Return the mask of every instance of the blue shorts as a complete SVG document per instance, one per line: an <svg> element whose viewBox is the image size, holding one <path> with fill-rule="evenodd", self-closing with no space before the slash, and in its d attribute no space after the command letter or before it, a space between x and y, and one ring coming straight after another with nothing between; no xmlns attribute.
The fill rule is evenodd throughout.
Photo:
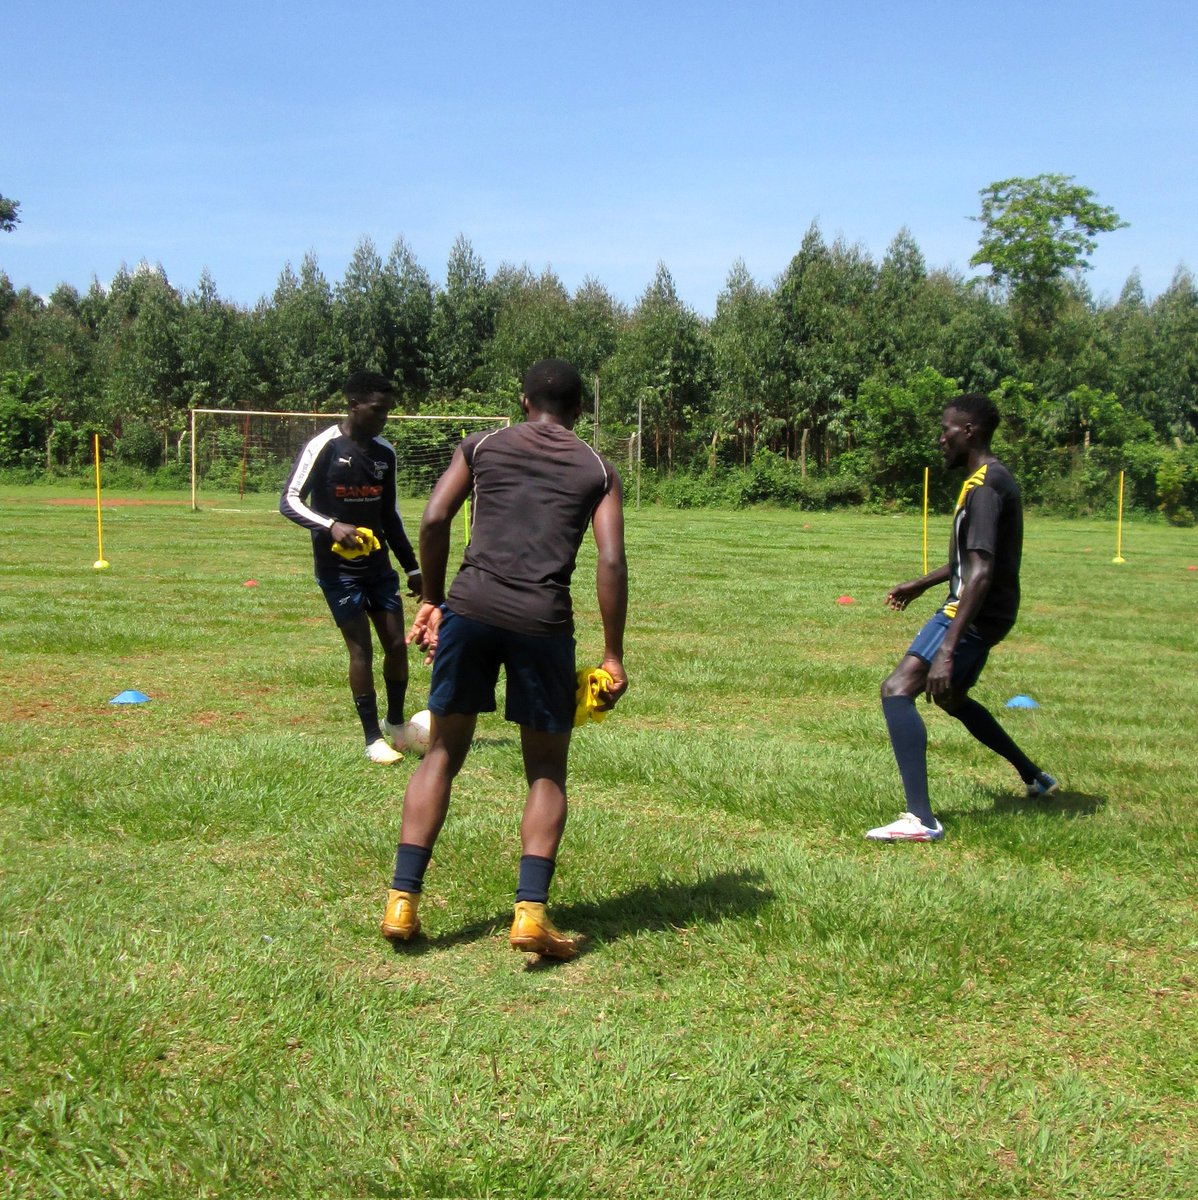
<svg viewBox="0 0 1198 1200"><path fill-rule="evenodd" d="M575 707L575 640L572 635L536 636L514 632L462 616L443 606L427 706L435 716L470 715L496 710L496 686L501 665L506 673L505 719L543 733L562 733L572 730Z"/></svg>
<svg viewBox="0 0 1198 1200"><path fill-rule="evenodd" d="M399 590L399 579L396 571L392 569L366 578L342 573L332 579L316 578L324 595L337 626L349 624L363 612L403 611Z"/></svg>
<svg viewBox="0 0 1198 1200"><path fill-rule="evenodd" d="M956 692L965 693L976 683L986 662L991 646L971 626L958 642L953 658L952 687ZM939 649L950 626L952 620L941 610L925 623L907 650L907 654L915 656L930 665Z"/></svg>

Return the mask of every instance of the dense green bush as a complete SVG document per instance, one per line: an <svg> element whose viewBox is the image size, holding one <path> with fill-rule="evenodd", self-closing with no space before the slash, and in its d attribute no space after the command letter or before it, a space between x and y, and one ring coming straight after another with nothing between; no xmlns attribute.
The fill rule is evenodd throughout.
<svg viewBox="0 0 1198 1200"><path fill-rule="evenodd" d="M1112 463L1114 470L1123 469L1125 473L1124 490L1124 504L1126 510L1152 511L1158 503L1157 490L1157 473L1165 448L1151 442L1134 442L1121 447L1117 462Z"/></svg>
<svg viewBox="0 0 1198 1200"><path fill-rule="evenodd" d="M148 477L147 486L156 490L178 490L190 488L190 469L189 464L178 461L170 461L162 465Z"/></svg>
<svg viewBox="0 0 1198 1200"><path fill-rule="evenodd" d="M46 482L53 477L48 475L43 467L6 467L0 466L0 483L18 486L31 486Z"/></svg>
<svg viewBox="0 0 1198 1200"><path fill-rule="evenodd" d="M45 426L48 407L45 401L39 394L32 374L9 371L0 376L0 467L35 468L45 463Z"/></svg>
<svg viewBox="0 0 1198 1200"><path fill-rule="evenodd" d="M1195 505L1198 491L1198 455L1192 445L1182 450L1167 451L1162 454L1156 475L1156 489L1159 500L1158 507L1171 525L1182 527L1193 527L1194 515L1191 505Z"/></svg>
<svg viewBox="0 0 1198 1200"><path fill-rule="evenodd" d="M739 505L728 474L717 472L690 473L681 471L671 475L646 472L642 477L642 499L654 501L666 507L680 509L703 508L734 508Z"/></svg>
<svg viewBox="0 0 1198 1200"><path fill-rule="evenodd" d="M119 462L128 466L139 467L148 472L153 472L163 461L163 436L152 426L142 421L128 424L115 444L115 457Z"/></svg>
<svg viewBox="0 0 1198 1200"><path fill-rule="evenodd" d="M715 471L677 472L671 475L649 475L648 485L642 478L642 495L666 507L685 509L705 507L744 508L759 504L814 510L860 504L869 496L868 486L859 476L845 472L803 476L798 465L768 450L760 450L748 466Z"/></svg>
<svg viewBox="0 0 1198 1200"><path fill-rule="evenodd" d="M856 447L845 453L852 456L852 465L841 469L843 473L871 479L875 490L884 498L910 504L922 502L923 471L937 460L936 442L940 417L947 401L961 391L957 383L926 367L904 384L877 379L867 379L845 409Z"/></svg>
<svg viewBox="0 0 1198 1200"><path fill-rule="evenodd" d="M1198 506L1198 447L1171 448L1148 443L1130 443L1122 446L1096 445L1086 449L1055 448L1045 459L1050 468L1039 475L1036 489L1023 488L1025 503L1060 516L1114 516L1118 510L1120 470L1124 473L1123 511L1160 512L1172 523L1182 525L1193 523L1193 509Z"/></svg>

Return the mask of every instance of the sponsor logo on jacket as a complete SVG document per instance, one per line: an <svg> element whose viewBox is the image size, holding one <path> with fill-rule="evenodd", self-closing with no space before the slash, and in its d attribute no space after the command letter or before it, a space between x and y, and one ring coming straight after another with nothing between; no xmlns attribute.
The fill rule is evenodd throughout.
<svg viewBox="0 0 1198 1200"><path fill-rule="evenodd" d="M381 485L367 484L369 485L335 485L334 494L337 499L375 499L381 496L383 489Z"/></svg>

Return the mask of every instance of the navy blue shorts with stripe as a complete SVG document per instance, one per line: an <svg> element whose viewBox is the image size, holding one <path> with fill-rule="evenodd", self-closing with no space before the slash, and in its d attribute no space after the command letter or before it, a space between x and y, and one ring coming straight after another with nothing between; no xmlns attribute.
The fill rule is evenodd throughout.
<svg viewBox="0 0 1198 1200"><path fill-rule="evenodd" d="M953 658L952 688L957 692L965 693L976 683L987 660L991 646L970 626L958 643ZM925 623L906 652L930 665L941 645L951 623L950 619L943 611L939 611Z"/></svg>
<svg viewBox="0 0 1198 1200"><path fill-rule="evenodd" d="M316 578L335 621L339 626L349 623L363 612L402 611L398 573L393 569L365 578L341 573L335 578Z"/></svg>

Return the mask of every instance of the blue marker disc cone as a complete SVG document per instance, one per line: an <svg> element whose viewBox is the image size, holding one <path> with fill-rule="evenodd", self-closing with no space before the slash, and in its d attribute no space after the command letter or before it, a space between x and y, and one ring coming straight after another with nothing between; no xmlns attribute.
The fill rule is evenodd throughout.
<svg viewBox="0 0 1198 1200"><path fill-rule="evenodd" d="M1006 703L1006 708L1013 708L1036 709L1040 707L1036 701L1029 696L1021 694L1013 697Z"/></svg>
<svg viewBox="0 0 1198 1200"><path fill-rule="evenodd" d="M111 699L109 703L121 705L134 704L141 704L149 701L151 698L137 690L126 690Z"/></svg>

